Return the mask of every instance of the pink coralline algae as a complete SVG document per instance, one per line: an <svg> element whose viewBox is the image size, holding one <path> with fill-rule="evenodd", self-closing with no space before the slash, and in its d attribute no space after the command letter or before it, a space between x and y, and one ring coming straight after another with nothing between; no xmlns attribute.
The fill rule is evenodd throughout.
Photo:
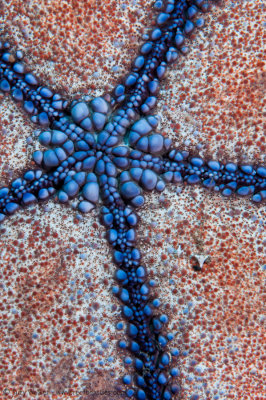
<svg viewBox="0 0 266 400"><path fill-rule="evenodd" d="M263 348L265 333L263 282L265 274L265 208L242 198L227 197L191 184L195 176L188 183L182 171L183 185L167 186L164 192L145 194L145 203L139 211L138 241L149 276L153 299L161 299L161 320L153 324L164 324L161 333L172 343L168 350L174 382L171 399L197 400L222 399L263 400ZM72 208L48 200L41 206L32 205L6 220L0 227L1 343L1 372L0 399L96 399L129 398L131 393L128 385L135 374L135 358L123 346L127 333L127 324L120 314L121 302L112 294L122 290L113 288L116 268L112 261L112 250L105 241L105 228L99 223L97 211L93 210L88 217L73 201ZM190 35L189 54L181 57L168 72L157 99L157 113L163 141L170 137L183 154L198 155L190 168L201 168L199 160L219 159L223 165L231 162L257 170L265 161L265 122L263 116L264 62L262 57L264 4L262 0L224 1L214 5L211 12L204 15L205 26ZM113 88L132 67L132 61L138 54L139 44L146 40L150 25L155 28L153 4L147 0L142 2L118 1L30 1L10 0L7 4L0 1L2 11L0 18L1 40L12 42L12 48L22 50L27 68L43 82L64 98L73 99L82 98L101 98ZM0 91L0 163L1 185L7 186L23 172L36 168L28 156L41 149L36 139L41 133L21 109ZM160 172L157 177L147 174L138 180L145 190L158 185L162 176L166 182L175 179ZM108 233L111 246L118 242L114 231ZM134 202L133 196L127 199L128 191L124 190L125 202ZM138 389L135 394L140 400L145 392ZM65 191L71 198L72 192L65 184ZM205 260L199 269L198 256ZM163 378L160 374L159 383L164 386ZM114 263L120 263L118 253ZM169 172L165 163L163 173ZM112 104L109 96L105 102ZM203 186L211 188L212 182ZM46 167L42 158L41 168Z"/></svg>

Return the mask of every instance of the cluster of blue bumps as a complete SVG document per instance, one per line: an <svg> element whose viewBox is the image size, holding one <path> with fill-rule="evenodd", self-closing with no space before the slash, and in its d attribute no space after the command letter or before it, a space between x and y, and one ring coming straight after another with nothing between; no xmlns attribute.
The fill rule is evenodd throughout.
<svg viewBox="0 0 266 400"><path fill-rule="evenodd" d="M160 82L164 76L169 63L176 63L181 54L187 54L186 38L197 28L204 26L204 20L197 15L209 10L209 2L202 0L156 1L155 7L161 11L157 17L156 26L147 37L132 65L131 73L114 90L111 95L68 102L45 86L40 85L37 78L27 70L21 50L14 55L9 52L9 43L0 43L0 90L11 95L16 102L21 103L33 122L39 124L43 129L38 138L41 145L50 149L34 151L33 158L39 169L28 170L22 177L13 181L10 186L0 188L0 223L6 216L14 214L20 207L47 199L56 194L60 203L67 203L75 198L73 206L83 213L91 211L101 199L101 220L107 230L107 239L113 249L114 262L118 267L115 278L120 285L113 288L113 292L123 303L122 314L128 320L127 333L130 341L119 341L120 348L127 348L134 356L136 376L125 375L122 380L128 387L125 395L139 399L169 399L181 390L179 385L174 383L174 379L179 373L177 368L170 368L171 358L177 356L178 352L175 348L170 354L166 350L167 342L173 338L172 334L163 335L164 325L169 321L166 315L157 316L156 309L160 304L159 300L151 298L150 289L154 282L147 283L147 270L141 263L141 252L135 247L138 218L135 209L144 204L143 191L163 191L167 182L195 184L199 183L209 189L221 192L225 197L235 193L241 196L251 196L254 202L262 202L266 197L265 179L266 168L262 166L224 164L214 160L205 161L200 157L190 156L188 152L173 148L171 140L156 132L159 118L150 114L157 101Z"/></svg>

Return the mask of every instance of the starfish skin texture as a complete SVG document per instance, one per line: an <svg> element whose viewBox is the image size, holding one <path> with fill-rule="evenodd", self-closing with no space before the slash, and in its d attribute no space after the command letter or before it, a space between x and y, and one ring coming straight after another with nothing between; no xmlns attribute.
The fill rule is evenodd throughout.
<svg viewBox="0 0 266 400"><path fill-rule="evenodd" d="M107 240L114 249L114 262L119 267L115 277L121 285L112 289L124 303L123 312L125 317L129 319L128 333L131 338L131 351L139 357L139 367L144 384L137 379L138 390L128 389L127 396L135 395L139 398L166 398L180 389L174 385L170 386L172 378L179 373L173 368L168 375L170 355L163 350L167 340L160 333L163 324L168 322L166 315L153 316L156 300L149 306L149 286L145 285L147 271L140 263L141 256L139 250L135 247L138 218L134 210L144 204L142 190L151 191L155 189L163 191L167 182L195 184L202 183L206 187L222 192L227 197L234 191L241 196L253 195L253 201L262 202L265 195L265 169L262 165L255 167L248 165L237 166L233 163L222 164L217 161L205 161L200 157L191 157L188 152L182 152L172 147L170 140L155 131L159 120L150 113L156 102L156 97L145 95L139 99L134 86L139 77L136 71L142 68L143 59L137 58L131 74L125 79L125 86L121 85L117 86L112 95L76 100L70 104L44 86L39 87L35 77L29 73L24 72L19 53L16 62L11 59L7 44L3 45L4 61L11 65L14 72L24 79L26 90L22 96L23 85L12 88L6 84L7 80L2 75L1 88L4 92L12 92L13 98L18 102L23 101L25 111L32 115L32 121L46 127L39 135L39 141L41 145L50 147L50 150L34 152L33 159L40 168L27 171L22 177L12 182L11 189L3 188L1 192L1 218L14 213L20 205L25 206L41 200L46 200L57 192L58 200L64 204L78 196L78 202L72 206L84 213L92 210L100 199L102 200L101 219L107 230ZM156 69L157 78L161 79L166 69L166 63L162 62ZM168 53L168 62L175 60L177 52L172 47ZM179 47L184 39L182 33L176 33ZM123 380L125 384L131 384L131 376L126 374ZM157 87L151 87L150 94L157 93ZM154 29L154 41L160 33ZM155 86L160 82L150 78ZM188 24L186 34L190 35ZM181 52L186 52L186 48L181 48Z"/></svg>

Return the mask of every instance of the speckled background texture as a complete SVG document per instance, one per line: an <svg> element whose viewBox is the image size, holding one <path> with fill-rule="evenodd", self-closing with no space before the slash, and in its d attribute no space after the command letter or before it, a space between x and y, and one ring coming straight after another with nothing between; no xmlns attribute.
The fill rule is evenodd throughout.
<svg viewBox="0 0 266 400"><path fill-rule="evenodd" d="M123 388L120 378L131 369L122 362L126 354L117 348L117 341L125 337L125 329L117 330L115 325L122 320L119 302L111 293L115 267L98 218L98 209L83 217L71 208L50 200L43 204L27 208L6 220L0 227L0 319L0 399L62 399L99 400L124 398L118 391ZM173 361L181 371L178 381L183 390L175 399L223 400L228 399L265 400L263 361L265 357L265 242L265 208L251 203L247 199L225 198L198 187L168 186L164 194L147 194L145 206L139 210L141 221L138 231L138 243L151 276L158 282L155 291L164 303L162 309L169 317L167 331L176 333L173 345L179 349L180 356ZM175 145L203 157L236 162L265 163L265 113L265 69L263 57L263 42L265 7L264 0L225 0L205 17L206 27L192 35L189 54L172 67L163 81L156 112L161 118L161 130L172 139ZM124 76L138 50L142 35L150 28L153 15L152 1L106 0L57 1L53 0L0 0L0 34L3 40L9 40L14 48L24 50L29 68L42 82L71 99L88 94L95 97L110 91ZM34 132L37 128L9 98L0 93L0 186L7 184L32 165L31 156L37 145ZM207 257L202 269L196 272L194 267L198 255Z"/></svg>

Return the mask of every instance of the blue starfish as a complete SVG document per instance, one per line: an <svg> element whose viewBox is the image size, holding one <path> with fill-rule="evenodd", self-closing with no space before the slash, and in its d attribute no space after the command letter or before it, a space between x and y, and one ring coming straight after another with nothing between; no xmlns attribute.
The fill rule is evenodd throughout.
<svg viewBox="0 0 266 400"><path fill-rule="evenodd" d="M39 136L40 144L50 149L34 152L33 159L38 168L27 171L22 177L13 181L10 186L0 188L0 222L23 206L45 200L56 194L60 203L67 203L74 200L78 210L83 213L89 212L102 200L101 220L106 229L106 237L113 250L114 261L117 266L116 276L119 286L113 287L113 292L122 302L122 314L128 321L129 350L135 355L135 367L137 372L134 384L130 375L123 376L123 382L130 387L125 394L141 399L170 399L179 389L174 383L174 378L179 372L170 366L171 355L165 349L172 335L164 336L161 332L168 320L166 315L157 316L156 308L161 304L158 299L150 300L150 286L147 282L147 270L141 263L141 254L136 245L136 228L138 224L136 209L144 204L143 191L163 191L167 182L178 183L199 184L228 196L234 192L240 196L251 196L254 202L262 202L266 197L265 183L266 171L265 166L239 165L232 163L223 164L216 160L206 161L199 157L190 157L189 153L173 148L171 140L156 131L159 119L150 113L156 105L159 86L169 64L176 62L180 54L187 53L185 39L197 28L203 26L204 20L197 15L208 10L210 4L203 0L169 0L164 3L157 1L155 6L162 9L156 20L156 26L151 32L147 41L143 44L130 72L122 84L118 85L110 95L76 100L70 103L45 86L41 86L34 75L26 71L22 53L17 51L15 56L9 52L9 43L0 44L0 90L11 95L16 102L21 103L33 122L44 128ZM122 341L120 347L126 346Z"/></svg>

